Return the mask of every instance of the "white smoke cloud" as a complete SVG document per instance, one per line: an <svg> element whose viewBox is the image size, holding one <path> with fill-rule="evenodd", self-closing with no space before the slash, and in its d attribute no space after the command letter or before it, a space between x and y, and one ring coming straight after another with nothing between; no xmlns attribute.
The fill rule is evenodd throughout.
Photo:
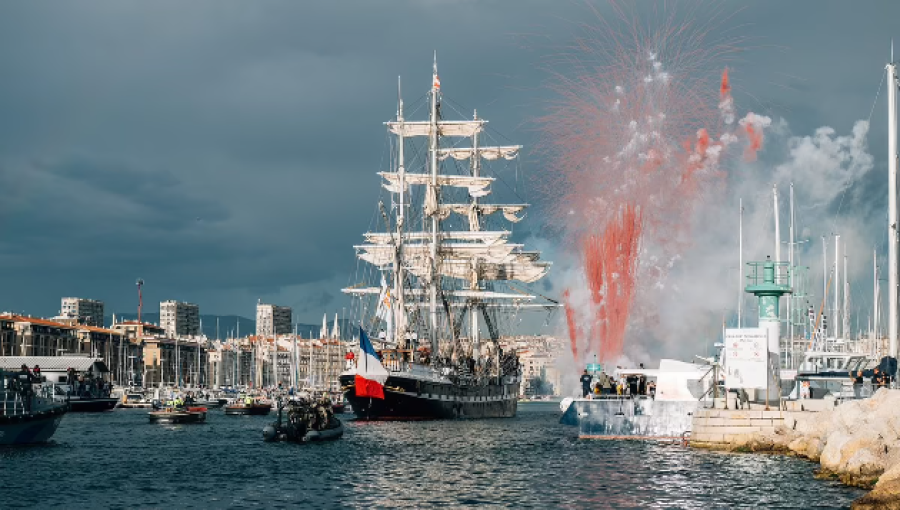
<svg viewBox="0 0 900 510"><path fill-rule="evenodd" d="M882 225L870 225L858 214L845 208L834 214L845 193L874 167L867 145L868 123L859 120L848 135L829 127L818 128L812 135L794 136L786 121L756 115L738 122L753 122L755 128L766 129L766 144L760 153L761 161L752 163L738 162L731 165L726 185L707 189L698 201L684 253L665 258L645 241L641 255L641 275L662 275L656 282L640 282L625 342L623 361L654 364L660 357L676 357L690 362L694 355L708 353L724 327L734 327L739 300L742 305L745 327L757 324L754 298L739 291L738 257L739 199L743 199L744 215L743 228L744 262L762 260L775 254L774 215L771 187L778 186L781 229L781 260L788 261L789 197L790 183L794 182L797 250L798 263L810 268L804 285L810 301L817 309L822 299L822 236L826 237L829 268L833 261L833 233L841 234L842 254L849 255L851 281L871 277L871 246L883 236ZM552 292L560 296L566 288L571 289L570 301L577 310L590 310L584 276L578 260L557 258L552 275ZM581 373L577 362L568 354L559 361L565 373ZM569 339L564 312L556 320L556 335ZM579 313L582 349L590 323L588 314ZM728 149L728 161L739 160L737 144ZM549 249L563 258L561 246ZM575 387L576 377L563 385ZM738 140L727 140L726 146Z"/></svg>
<svg viewBox="0 0 900 510"><path fill-rule="evenodd" d="M676 263L657 292L636 296L636 314L629 330L626 351L632 358L674 356L688 360L695 354L708 352L724 325L734 327L736 308L742 299L744 326L757 324L754 297L739 293L738 254L739 198L743 198L744 214L743 228L744 262L764 260L768 256L775 256L774 216L772 186L778 186L781 235L781 260L788 261L789 198L790 183L794 182L796 221L797 259L801 265L809 266L809 277L805 284L809 302L818 308L822 298L822 235L826 237L829 265L833 264L833 233L841 234L842 254L847 254L851 265L850 279L871 278L871 248L883 233L880 225L873 227L852 211L844 209L838 214L829 213L829 207L835 207L849 189L873 168L873 158L867 147L868 122L858 121L849 135L839 135L830 127L818 128L813 135L796 136L791 133L786 122L782 119L769 130L764 162L739 165L730 172L726 189L709 190L701 199L694 216L690 246ZM759 127L769 126L772 122L767 118L756 116Z"/></svg>

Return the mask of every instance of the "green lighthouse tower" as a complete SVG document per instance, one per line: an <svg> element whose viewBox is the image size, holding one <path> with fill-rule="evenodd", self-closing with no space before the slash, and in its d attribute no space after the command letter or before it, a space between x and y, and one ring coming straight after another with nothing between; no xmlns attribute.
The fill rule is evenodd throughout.
<svg viewBox="0 0 900 510"><path fill-rule="evenodd" d="M788 283L788 262L773 262L768 255L765 262L749 262L750 272L747 277L748 282L745 291L757 297L758 301L759 328L766 330L768 346L767 381L767 388L757 389L757 395L767 394L767 403L771 404L779 402L780 396L780 321L779 314L781 297L792 292L791 287Z"/></svg>

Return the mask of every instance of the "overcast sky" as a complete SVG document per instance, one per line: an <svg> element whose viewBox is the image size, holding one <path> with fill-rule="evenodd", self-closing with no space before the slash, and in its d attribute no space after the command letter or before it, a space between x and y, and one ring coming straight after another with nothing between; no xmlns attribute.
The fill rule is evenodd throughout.
<svg viewBox="0 0 900 510"><path fill-rule="evenodd" d="M174 299L199 303L202 313L253 315L257 299L294 307L297 320L312 322L347 305L339 289L351 282L356 266L352 247L369 227L380 192L377 171L385 169L386 136L382 123L395 114L397 75L401 75L407 104L422 96L430 86L432 51L437 51L444 96L489 120L493 128L517 143L533 146L539 136L534 123L554 97L547 68L592 13L583 2L556 0L434 1L93 1L3 2L0 6L0 278L0 309L47 316L57 313L62 295L105 300L108 313L136 310L135 279L144 278L146 310L155 311L159 300ZM737 107L788 121L793 134L808 134L821 125L847 134L855 121L868 118L889 51L900 1L772 1L734 5L733 16L720 27L748 39L731 72ZM883 88L868 137L875 165L843 208L862 211L874 222L883 221L886 198L886 119ZM515 227L518 238L541 238L544 228L537 213ZM541 155L525 152L521 168L528 177L541 176Z"/></svg>

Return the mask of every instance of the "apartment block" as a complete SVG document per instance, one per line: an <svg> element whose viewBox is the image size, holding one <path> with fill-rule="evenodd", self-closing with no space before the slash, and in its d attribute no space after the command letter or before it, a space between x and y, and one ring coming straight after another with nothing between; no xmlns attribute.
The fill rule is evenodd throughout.
<svg viewBox="0 0 900 510"><path fill-rule="evenodd" d="M77 320L78 324L98 327L104 327L104 302L97 300L74 297L64 297L61 301L61 306L60 315L65 318Z"/></svg>
<svg viewBox="0 0 900 510"><path fill-rule="evenodd" d="M256 336L264 338L271 338L277 335L292 334L292 311L290 307L279 306L271 304L264 304L260 302L257 304L256 317Z"/></svg>
<svg viewBox="0 0 900 510"><path fill-rule="evenodd" d="M195 304L169 300L160 303L160 325L170 337L196 336L200 336L200 321L199 306Z"/></svg>

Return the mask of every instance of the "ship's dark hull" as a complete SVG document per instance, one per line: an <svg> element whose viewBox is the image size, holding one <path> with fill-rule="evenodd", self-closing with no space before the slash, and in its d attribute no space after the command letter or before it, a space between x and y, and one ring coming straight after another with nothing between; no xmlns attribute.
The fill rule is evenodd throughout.
<svg viewBox="0 0 900 510"><path fill-rule="evenodd" d="M6 416L2 414L2 406L0 406L0 445L17 445L47 442L56 430L64 414L68 411L68 407L64 405L53 405L33 413Z"/></svg>
<svg viewBox="0 0 900 510"><path fill-rule="evenodd" d="M261 405L255 404L251 406L239 405L225 406L225 415L268 415L272 409L270 405Z"/></svg>
<svg viewBox="0 0 900 510"><path fill-rule="evenodd" d="M112 410L116 407L120 400L113 398L73 398L69 400L70 412L102 412Z"/></svg>
<svg viewBox="0 0 900 510"><path fill-rule="evenodd" d="M345 374L340 377L341 384L356 416L360 419L371 420L421 420L465 418L470 419L515 417L519 385L518 381L477 386L465 386L442 382L425 381L400 375L391 375L385 383L384 399L357 397L353 375Z"/></svg>

